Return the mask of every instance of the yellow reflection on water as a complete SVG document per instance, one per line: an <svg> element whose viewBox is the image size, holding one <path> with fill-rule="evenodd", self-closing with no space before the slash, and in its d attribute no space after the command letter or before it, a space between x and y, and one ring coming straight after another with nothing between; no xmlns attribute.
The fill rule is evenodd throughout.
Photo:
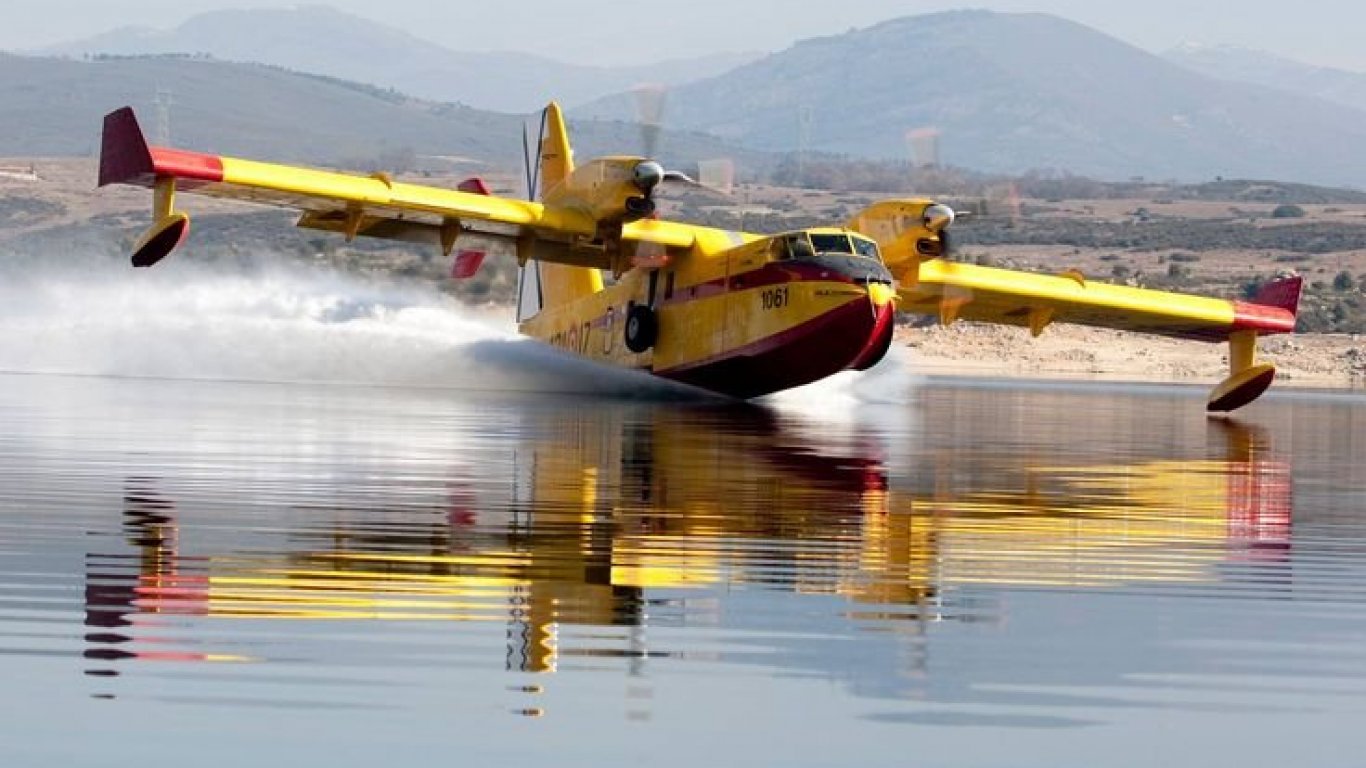
<svg viewBox="0 0 1366 768"><path fill-rule="evenodd" d="M129 479L124 498L125 538L136 554L93 553L87 576L87 626L120 630L91 633L90 659L166 658L145 650L152 638L128 629L162 613L244 619L496 622L506 624L509 668L550 673L560 664L562 625L637 626L646 623L646 594L723 585L843 596L861 606L850 615L877 619L925 617L944 590L969 585L1090 588L1157 582L1208 582L1248 538L1275 547L1289 541L1290 480L1284 465L1270 459L1266 435L1232 421L1210 424L1210 446L1191 457L1057 462L1058 458L1024 452L989 454L962 447L913 467L887 467L884 448L873 441L813 439L784 420L760 409L729 409L719 414L661 407L626 411L558 412L518 446L513 498L472 498L465 487L449 503L460 515L404 518L401 536L367 523L370 510L352 509L328 531L282 532L272 554L229 552L193 558L179 555L184 542L175 504L150 477ZM187 654L177 660L212 660L218 656Z"/></svg>

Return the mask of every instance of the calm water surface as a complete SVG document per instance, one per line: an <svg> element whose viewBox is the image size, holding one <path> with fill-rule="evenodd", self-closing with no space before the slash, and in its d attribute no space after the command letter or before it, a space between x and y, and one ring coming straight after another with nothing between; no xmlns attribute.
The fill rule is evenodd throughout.
<svg viewBox="0 0 1366 768"><path fill-rule="evenodd" d="M824 402L821 393L766 407L371 388L0 375L0 765L644 765L1362 765L1366 717L1366 398L1280 393L1233 420L1206 420L1198 394L1185 390L929 383L899 406Z"/></svg>

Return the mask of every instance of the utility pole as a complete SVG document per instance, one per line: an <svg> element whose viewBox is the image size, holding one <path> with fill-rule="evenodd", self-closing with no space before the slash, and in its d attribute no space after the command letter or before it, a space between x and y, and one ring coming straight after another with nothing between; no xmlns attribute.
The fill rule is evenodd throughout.
<svg viewBox="0 0 1366 768"><path fill-rule="evenodd" d="M807 158L807 154L810 148L812 128L814 117L814 110L808 105L801 105L798 110L798 171L797 175L799 185L804 177Z"/></svg>
<svg viewBox="0 0 1366 768"><path fill-rule="evenodd" d="M155 99L157 118L155 137L156 143L161 146L169 146L171 142L170 111L173 101L173 95L171 91L158 86Z"/></svg>

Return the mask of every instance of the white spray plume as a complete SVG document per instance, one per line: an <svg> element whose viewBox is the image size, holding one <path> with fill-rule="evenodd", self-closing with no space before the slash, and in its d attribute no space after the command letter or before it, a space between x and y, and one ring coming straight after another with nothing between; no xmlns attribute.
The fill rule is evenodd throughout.
<svg viewBox="0 0 1366 768"><path fill-rule="evenodd" d="M114 264L75 269L0 269L0 371L160 378L303 382L512 391L540 391L661 399L697 396L694 391L642 374L596 365L519 337L509 316L469 309L433 289L310 269L282 267L243 275L187 264L141 271Z"/></svg>

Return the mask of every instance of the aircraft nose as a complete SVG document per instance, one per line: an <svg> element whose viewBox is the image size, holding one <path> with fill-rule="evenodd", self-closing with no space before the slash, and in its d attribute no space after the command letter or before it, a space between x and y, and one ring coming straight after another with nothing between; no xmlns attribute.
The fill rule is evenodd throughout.
<svg viewBox="0 0 1366 768"><path fill-rule="evenodd" d="M852 283L863 286L871 286L877 284L892 285L894 279L886 266L876 260L844 254L826 254L822 253L797 260L799 263L816 267L824 273L838 275Z"/></svg>
<svg viewBox="0 0 1366 768"><path fill-rule="evenodd" d="M874 307L879 309L894 302L896 298L896 292L890 282L868 282L867 289L869 298Z"/></svg>

